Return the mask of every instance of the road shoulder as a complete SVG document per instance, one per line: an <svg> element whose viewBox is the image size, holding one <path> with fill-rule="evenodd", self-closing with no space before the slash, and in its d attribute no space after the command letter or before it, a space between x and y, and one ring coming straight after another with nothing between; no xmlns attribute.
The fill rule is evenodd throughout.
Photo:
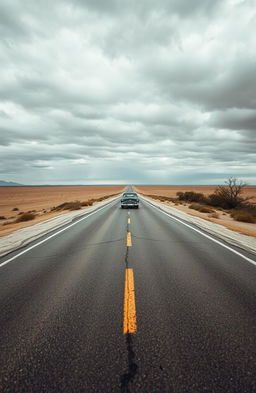
<svg viewBox="0 0 256 393"><path fill-rule="evenodd" d="M140 196L140 198L145 200L152 204L153 206L157 207L163 211L172 215L180 219L190 223L221 239L230 244L241 248L254 254L256 254L256 237L244 235L229 229L223 226L189 214L173 207L168 206L161 202L157 202L151 199Z"/></svg>

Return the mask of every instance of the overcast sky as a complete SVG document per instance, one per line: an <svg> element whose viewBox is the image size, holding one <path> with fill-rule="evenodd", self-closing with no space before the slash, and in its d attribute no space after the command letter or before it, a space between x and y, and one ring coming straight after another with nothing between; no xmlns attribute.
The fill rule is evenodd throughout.
<svg viewBox="0 0 256 393"><path fill-rule="evenodd" d="M256 184L256 0L126 0L0 0L0 155L1 159L0 179L28 184L105 184L109 183L158 184L222 184L227 177L234 176L251 184Z"/></svg>

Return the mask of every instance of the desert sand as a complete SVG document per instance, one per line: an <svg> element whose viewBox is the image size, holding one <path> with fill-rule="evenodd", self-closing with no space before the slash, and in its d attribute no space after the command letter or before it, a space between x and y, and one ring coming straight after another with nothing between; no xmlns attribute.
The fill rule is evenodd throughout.
<svg viewBox="0 0 256 393"><path fill-rule="evenodd" d="M0 216L6 217L4 219L0 219L0 236L4 236L16 230L53 217L60 214L64 212L52 212L51 209L65 202L71 202L77 200L81 202L102 197L109 196L123 192L125 188L124 186L24 186L20 187L0 187ZM15 220L21 212L27 212L30 211L35 211L36 217L34 220L25 222L14 223Z"/></svg>
<svg viewBox="0 0 256 393"><path fill-rule="evenodd" d="M224 226L227 228L245 235L256 237L256 224L242 222L236 221L227 213L220 210L216 209L215 210L219 218L215 218L211 217L211 214L199 212L188 207L192 203L185 203L185 202L181 205L176 206L173 202L165 201L167 202L161 202L191 215L202 218L207 220ZM213 193L217 186L135 186L136 190L140 193L146 195L164 196L171 197L175 198L177 192L193 191L202 193L206 195ZM251 202L256 203L256 186L249 186L244 188L243 193L243 197L252 197Z"/></svg>
<svg viewBox="0 0 256 393"><path fill-rule="evenodd" d="M187 185L175 186L162 186L158 185L160 186L136 186L136 188L139 192L150 195L158 195L170 197L176 197L176 193L179 192L193 191L195 192L202 193L207 196L208 195L213 193L217 186L196 186L192 185L192 186ZM246 186L243 190L243 196L246 197L255 197L254 201L256 204L256 186Z"/></svg>

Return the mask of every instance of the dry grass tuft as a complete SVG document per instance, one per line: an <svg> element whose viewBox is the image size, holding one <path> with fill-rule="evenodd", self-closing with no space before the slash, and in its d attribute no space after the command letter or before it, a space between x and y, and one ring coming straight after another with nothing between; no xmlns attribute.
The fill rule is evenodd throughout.
<svg viewBox="0 0 256 393"><path fill-rule="evenodd" d="M21 222L33 220L36 216L35 214L27 212L28 213L24 213L17 218L15 222Z"/></svg>
<svg viewBox="0 0 256 393"><path fill-rule="evenodd" d="M77 210L81 209L81 202L79 201L74 201L72 202L65 202L57 206L52 208L51 211L56 211L67 210L74 211L72 210Z"/></svg>
<svg viewBox="0 0 256 393"><path fill-rule="evenodd" d="M91 200L87 200L89 201L85 201L81 202L81 206L92 206L93 205L93 201Z"/></svg>
<svg viewBox="0 0 256 393"><path fill-rule="evenodd" d="M200 204L194 203L188 206L190 207L188 208L196 210L202 213L213 213L213 210L210 208L206 206Z"/></svg>
<svg viewBox="0 0 256 393"><path fill-rule="evenodd" d="M255 217L253 215L248 212L244 211L233 211L231 214L231 216L234 220L242 222L253 223L255 223L256 221Z"/></svg>
<svg viewBox="0 0 256 393"><path fill-rule="evenodd" d="M210 216L208 217L218 219L220 218L218 213L216 212L214 212L208 215Z"/></svg>

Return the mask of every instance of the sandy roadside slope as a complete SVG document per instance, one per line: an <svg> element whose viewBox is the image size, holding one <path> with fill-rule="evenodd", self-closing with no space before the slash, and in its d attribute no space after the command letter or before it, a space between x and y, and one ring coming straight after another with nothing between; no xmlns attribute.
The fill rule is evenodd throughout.
<svg viewBox="0 0 256 393"><path fill-rule="evenodd" d="M215 209L218 214L219 218L210 217L210 214L206 213L202 213L192 209L188 207L191 203L185 203L181 205L176 206L173 202L165 201L167 202L161 202L168 206L184 212L192 216L201 218L213 223L217 224L222 225L226 228L248 236L256 237L256 224L235 221L230 215L222 211ZM188 191L200 192L206 195L214 192L215 186L139 186L135 189L142 194L147 195L145 194L167 196L175 198L176 196L176 192L181 191L183 192ZM244 191L244 196L256 196L256 187L247 187Z"/></svg>
<svg viewBox="0 0 256 393"><path fill-rule="evenodd" d="M126 188L123 186L37 186L29 187L26 186L22 187L0 187L0 216L7 217L4 219L0 219L0 237L6 236L15 231L35 224L44 221L48 220L60 215L67 213L67 211L54 212L50 209L65 202L69 202L79 200L81 202L121 193ZM16 223L14 222L21 212L26 212L29 211L33 211L36 215L35 219L31 221ZM86 209L89 207L85 207L82 209Z"/></svg>
<svg viewBox="0 0 256 393"><path fill-rule="evenodd" d="M67 227L64 228L65 225L71 226L75 225L80 220L83 220L100 209L104 209L104 207L113 201L115 201L117 197L112 197L96 203L94 206L89 206L85 209L82 209L63 213L40 222L29 222L27 226L20 229L14 231L8 235L0 238L0 256L5 255L26 245L35 240L40 238L45 235L54 230L60 230L49 236L56 236L60 232L64 231L69 228ZM43 238L42 242L46 241ZM79 220L77 221L73 222L73 220ZM3 262L3 266L4 264L7 262Z"/></svg>

